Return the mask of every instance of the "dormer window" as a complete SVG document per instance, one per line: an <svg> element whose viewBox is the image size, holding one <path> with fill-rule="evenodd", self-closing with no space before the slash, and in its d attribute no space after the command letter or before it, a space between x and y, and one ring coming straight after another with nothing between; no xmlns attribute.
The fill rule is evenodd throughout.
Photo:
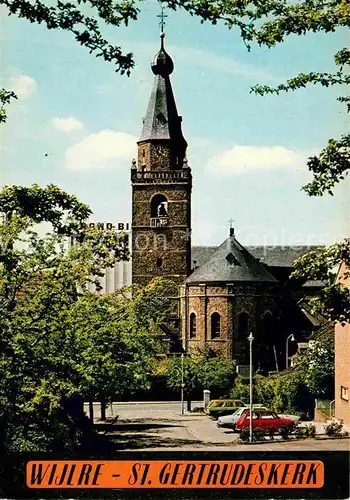
<svg viewBox="0 0 350 500"><path fill-rule="evenodd" d="M165 125L167 123L167 119L165 117L162 113L158 113L156 117L158 124L163 125Z"/></svg>
<svg viewBox="0 0 350 500"><path fill-rule="evenodd" d="M239 262L231 252L226 256L227 263L228 262L230 265L241 266L241 264Z"/></svg>

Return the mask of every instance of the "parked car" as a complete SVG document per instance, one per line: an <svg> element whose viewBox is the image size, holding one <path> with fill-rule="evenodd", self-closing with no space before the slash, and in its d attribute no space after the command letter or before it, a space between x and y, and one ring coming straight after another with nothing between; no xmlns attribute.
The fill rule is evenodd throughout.
<svg viewBox="0 0 350 500"><path fill-rule="evenodd" d="M227 415L234 412L243 406L248 406L240 400L230 399L221 399L219 400L212 400L208 406L206 412L209 415L217 419L219 416Z"/></svg>
<svg viewBox="0 0 350 500"><path fill-rule="evenodd" d="M266 430L267 433L271 428L278 432L283 424L293 428L295 424L293 419L286 417L278 416L274 411L268 410L257 409L253 411L252 424L253 429L256 428ZM250 409L245 409L239 419L235 424L235 430L240 431L250 426Z"/></svg>
<svg viewBox="0 0 350 500"><path fill-rule="evenodd" d="M245 406L240 408L235 412L231 414L219 417L217 422L217 426L220 427L234 428L235 424L243 414L244 410L248 409L250 408ZM254 410L255 409L267 409L265 406L256 404L257 405L253 405Z"/></svg>
<svg viewBox="0 0 350 500"><path fill-rule="evenodd" d="M293 420L295 425L297 425L300 420L300 416L295 415L291 415L281 414L278 416L285 418L289 418Z"/></svg>

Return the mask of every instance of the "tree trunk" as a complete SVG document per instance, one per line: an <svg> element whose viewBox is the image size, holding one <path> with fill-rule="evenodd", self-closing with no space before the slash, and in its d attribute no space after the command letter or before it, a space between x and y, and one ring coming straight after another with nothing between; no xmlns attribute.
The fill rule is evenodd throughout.
<svg viewBox="0 0 350 500"><path fill-rule="evenodd" d="M89 417L92 423L93 423L94 419L94 411L93 402L91 398L89 398Z"/></svg>
<svg viewBox="0 0 350 500"><path fill-rule="evenodd" d="M105 401L101 401L100 408L101 406L101 421L105 421L106 419L106 405Z"/></svg>
<svg viewBox="0 0 350 500"><path fill-rule="evenodd" d="M191 401L189 398L187 401L187 411L190 412L191 410Z"/></svg>

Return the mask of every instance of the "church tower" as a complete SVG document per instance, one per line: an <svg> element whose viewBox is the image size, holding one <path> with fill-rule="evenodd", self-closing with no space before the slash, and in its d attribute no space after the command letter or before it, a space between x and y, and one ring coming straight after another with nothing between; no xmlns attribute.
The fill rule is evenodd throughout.
<svg viewBox="0 0 350 500"><path fill-rule="evenodd" d="M134 284L145 285L157 276L172 280L180 285L190 273L191 253L191 198L192 180L191 171L187 163L186 154L187 143L183 136L181 126L181 118L178 114L169 76L174 70L173 61L164 48L164 33L161 33L161 49L153 60L151 66L155 79L143 125L142 133L138 143L138 161L134 160L131 169L132 197L132 280Z"/></svg>

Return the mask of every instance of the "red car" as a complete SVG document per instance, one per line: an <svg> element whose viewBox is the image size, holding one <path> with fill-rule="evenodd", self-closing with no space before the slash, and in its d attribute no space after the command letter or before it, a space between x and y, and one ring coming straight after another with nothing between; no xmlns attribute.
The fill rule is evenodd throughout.
<svg viewBox="0 0 350 500"><path fill-rule="evenodd" d="M291 418L283 417L278 416L275 412L268 410L254 410L253 413L252 425L253 429L259 428L268 432L272 427L276 432L280 430L282 423L292 428L294 427L295 423ZM250 424L250 410L246 409L243 413L239 420L235 423L235 430L240 431L245 428L249 428Z"/></svg>

